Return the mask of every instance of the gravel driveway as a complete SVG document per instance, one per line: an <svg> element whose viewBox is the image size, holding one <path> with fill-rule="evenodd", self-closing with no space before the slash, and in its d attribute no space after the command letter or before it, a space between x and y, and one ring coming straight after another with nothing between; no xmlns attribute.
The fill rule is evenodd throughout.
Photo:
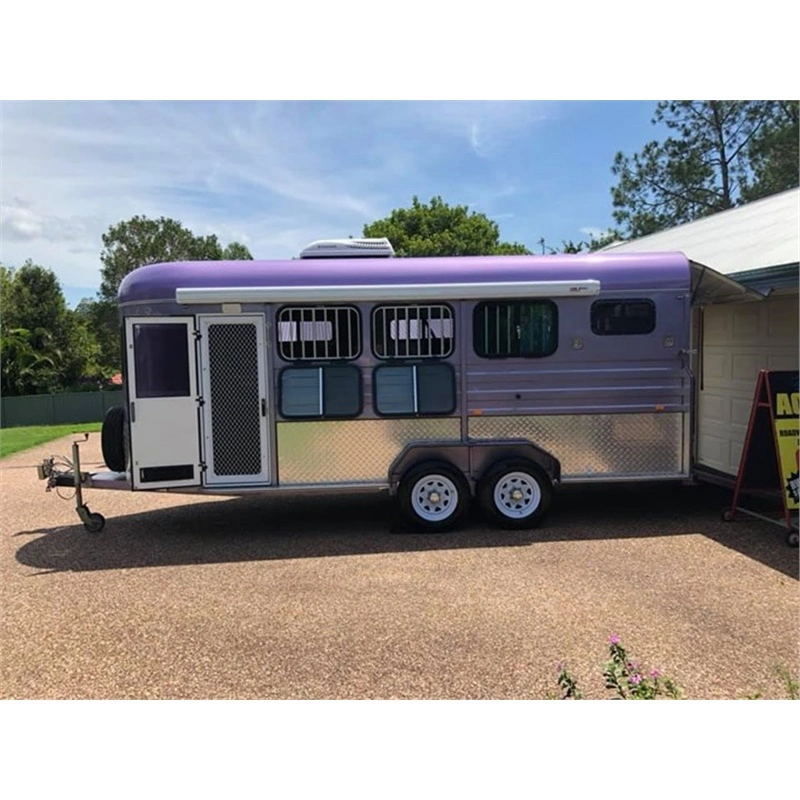
<svg viewBox="0 0 800 800"><path fill-rule="evenodd" d="M0 696L4 698L539 698L557 693L555 663L565 658L590 697L605 697L600 671L609 634L618 633L633 656L673 677L692 698L786 697L776 665L798 674L798 551L786 546L782 529L749 519L723 524L719 511L726 494L709 487L572 487L559 492L554 512L540 531L522 535L492 530L474 519L459 533L431 536L392 530L393 505L387 498L237 499L88 490L86 501L109 520L101 535L85 533L72 504L46 492L34 469L44 455L69 452L69 437L0 461L2 504ZM99 434L81 448L87 469L100 468Z"/></svg>

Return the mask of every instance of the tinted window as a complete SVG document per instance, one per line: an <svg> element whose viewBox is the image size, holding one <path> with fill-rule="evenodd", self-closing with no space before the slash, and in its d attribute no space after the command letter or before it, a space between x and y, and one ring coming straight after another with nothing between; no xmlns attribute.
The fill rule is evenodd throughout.
<svg viewBox="0 0 800 800"><path fill-rule="evenodd" d="M133 325L133 339L136 385L136 396L142 398L189 396L190 392L188 328L184 323L153 323Z"/></svg>
<svg viewBox="0 0 800 800"><path fill-rule="evenodd" d="M296 369L286 369L281 373L280 394L280 406L281 414L286 417L305 417L322 416L321 394L322 368L298 368Z"/></svg>
<svg viewBox="0 0 800 800"><path fill-rule="evenodd" d="M358 416L361 412L362 404L361 370L353 366L325 366L323 370L323 415L327 418L342 418Z"/></svg>
<svg viewBox="0 0 800 800"><path fill-rule="evenodd" d="M414 415L416 410L416 402L414 384L414 365L406 366L389 366L376 368L373 373L373 388L375 409L378 414L385 415Z"/></svg>
<svg viewBox="0 0 800 800"><path fill-rule="evenodd" d="M454 371L451 365L438 363L400 366L386 366L375 368L373 375L373 388L375 409L378 414L389 416L407 416L451 414L455 410L456 404Z"/></svg>
<svg viewBox="0 0 800 800"><path fill-rule="evenodd" d="M362 398L361 371L357 368L352 366L322 366L324 367L288 368L283 370L280 377L280 411L283 416L289 418L342 418L358 416L361 412Z"/></svg>
<svg viewBox="0 0 800 800"><path fill-rule="evenodd" d="M495 301L478 303L473 314L473 345L477 355L488 358L528 357L532 358L548 356L555 352L557 345L558 314L556 305L550 300L521 300L517 301Z"/></svg>
<svg viewBox="0 0 800 800"><path fill-rule="evenodd" d="M417 368L418 413L423 414L449 414L454 411L456 405L454 372L450 364L420 364Z"/></svg>
<svg viewBox="0 0 800 800"><path fill-rule="evenodd" d="M650 333L655 329L656 319L655 304L649 300L604 300L593 303L591 310L591 325L593 333L600 335L633 335Z"/></svg>

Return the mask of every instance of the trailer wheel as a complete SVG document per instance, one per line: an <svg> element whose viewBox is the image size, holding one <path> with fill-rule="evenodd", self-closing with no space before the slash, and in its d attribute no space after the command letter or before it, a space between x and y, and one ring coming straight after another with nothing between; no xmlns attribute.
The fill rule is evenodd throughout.
<svg viewBox="0 0 800 800"><path fill-rule="evenodd" d="M95 512L89 513L88 520L84 524L85 529L90 533L98 533L102 531L105 525L105 519L103 515Z"/></svg>
<svg viewBox="0 0 800 800"><path fill-rule="evenodd" d="M106 413L102 427L101 438L101 447L104 460L109 469L116 472L125 472L127 464L125 441L125 408L120 406L110 408Z"/></svg>
<svg viewBox="0 0 800 800"><path fill-rule="evenodd" d="M796 530L790 531L787 536L787 544L791 547L798 547L800 534Z"/></svg>
<svg viewBox="0 0 800 800"><path fill-rule="evenodd" d="M403 478L398 489L398 498L401 510L406 517L417 526L429 532L441 532L453 529L461 519L468 508L469 500L469 488L461 472L445 462L427 462L412 468Z"/></svg>
<svg viewBox="0 0 800 800"><path fill-rule="evenodd" d="M481 509L489 522L507 529L525 529L532 528L539 524L549 511L552 497L552 487L549 478L537 465L529 461L520 459L502 462L492 467L480 482L478 489L478 498Z"/></svg>

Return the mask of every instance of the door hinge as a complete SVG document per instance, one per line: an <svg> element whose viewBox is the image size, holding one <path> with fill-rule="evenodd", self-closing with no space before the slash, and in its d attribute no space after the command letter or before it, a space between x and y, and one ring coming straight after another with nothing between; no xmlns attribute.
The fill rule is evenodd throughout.
<svg viewBox="0 0 800 800"><path fill-rule="evenodd" d="M201 396L200 396L196 398L196 401L201 408L205 405L205 401L203 397Z"/></svg>
<svg viewBox="0 0 800 800"><path fill-rule="evenodd" d="M206 462L200 462L198 466L199 466L199 470L202 472L206 472L208 468L208 467Z"/></svg>
<svg viewBox="0 0 800 800"><path fill-rule="evenodd" d="M193 335L195 340L198 341L203 338L202 337L202 333L198 330L193 330Z"/></svg>

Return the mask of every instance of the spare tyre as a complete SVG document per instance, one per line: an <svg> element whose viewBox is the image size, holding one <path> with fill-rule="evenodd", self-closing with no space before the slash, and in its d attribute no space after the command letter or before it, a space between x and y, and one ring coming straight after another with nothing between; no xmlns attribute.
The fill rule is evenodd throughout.
<svg viewBox="0 0 800 800"><path fill-rule="evenodd" d="M106 413L102 427L101 438L102 453L105 463L110 470L117 472L125 472L127 465L125 442L125 407L111 407Z"/></svg>

